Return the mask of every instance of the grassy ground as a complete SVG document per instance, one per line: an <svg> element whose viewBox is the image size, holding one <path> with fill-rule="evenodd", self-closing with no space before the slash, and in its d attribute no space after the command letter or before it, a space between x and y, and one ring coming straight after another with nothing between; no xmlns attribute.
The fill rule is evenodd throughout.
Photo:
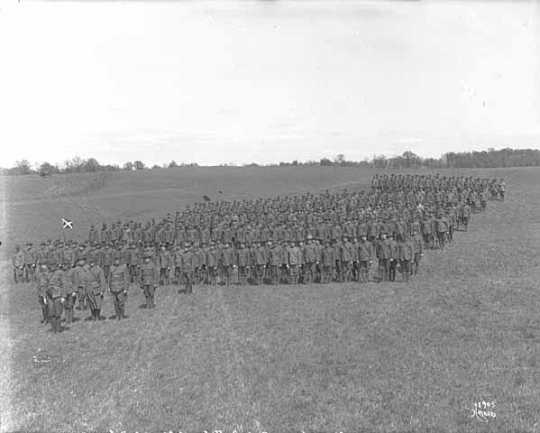
<svg viewBox="0 0 540 433"><path fill-rule="evenodd" d="M130 293L127 321L75 322L67 332L55 336L39 323L39 312L32 287L6 284L8 267L4 261L0 324L3 351L0 357L2 431L169 431L227 430L276 432L393 431L503 432L539 430L540 380L540 266L540 171L533 168L470 172L478 174L506 176L509 196L506 202L490 202L486 213L475 216L468 233L457 233L455 242L446 250L427 253L421 275L408 284L388 284L256 287L197 287L192 296L178 295L174 287L158 288L156 310L139 309L143 295L135 286ZM285 172L266 172L263 180L233 185L252 173L222 172L229 195L281 193L289 189L317 188L353 182L355 173L337 171L305 182L280 176ZM113 216L121 205L107 207L121 179L108 179L92 200ZM496 418L485 424L470 417L474 401L496 401ZM161 172L152 185L133 182L133 191L151 190L162 199L175 181ZM199 186L185 200L207 192L214 180L199 172ZM38 367L31 360L38 351L49 353L51 361ZM16 221L18 205L10 205L10 222ZM28 185L23 200L36 200ZM113 314L111 302L106 302L105 315ZM28 213L19 217L29 218L34 205L27 205ZM371 177L363 173L356 173L357 180ZM41 209L55 202L42 201ZM13 233L22 232L10 223ZM142 212L142 204L132 212Z"/></svg>

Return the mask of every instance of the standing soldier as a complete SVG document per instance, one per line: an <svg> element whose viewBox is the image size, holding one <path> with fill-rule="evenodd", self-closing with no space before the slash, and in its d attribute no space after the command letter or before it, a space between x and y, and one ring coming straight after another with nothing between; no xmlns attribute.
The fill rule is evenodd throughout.
<svg viewBox="0 0 540 433"><path fill-rule="evenodd" d="M299 247L292 242L291 242L289 247L287 251L288 255L288 259L290 275L289 284L298 284L299 280L299 270L302 265L302 253Z"/></svg>
<svg viewBox="0 0 540 433"><path fill-rule="evenodd" d="M182 249L180 245L176 245L174 249L173 256L174 270L174 274L175 284L180 285L182 281L182 269L181 271L182 263Z"/></svg>
<svg viewBox="0 0 540 433"><path fill-rule="evenodd" d="M184 251L181 256L182 264L182 275L185 288L184 289L184 293L191 294L192 292L193 281L196 264L196 259L193 252L191 251L188 243L186 243Z"/></svg>
<svg viewBox="0 0 540 433"><path fill-rule="evenodd" d="M316 255L314 243L310 236L308 236L308 241L307 241L303 250L304 262L304 269L303 273L304 277L304 281L306 284L310 284L314 281L315 265L316 259Z"/></svg>
<svg viewBox="0 0 540 433"><path fill-rule="evenodd" d="M268 261L267 254L267 250L264 241L262 241L254 248L254 258L253 262L255 267L255 277L257 285L261 285L264 283L265 271L266 266Z"/></svg>
<svg viewBox="0 0 540 433"><path fill-rule="evenodd" d="M464 203L460 209L460 216L461 222L464 227L464 231L468 231L468 226L471 213L471 208L468 203Z"/></svg>
<svg viewBox="0 0 540 433"><path fill-rule="evenodd" d="M423 255L423 240L421 236L417 231L414 235L413 241L414 245L414 267L413 271L414 275L417 275L421 258Z"/></svg>
<svg viewBox="0 0 540 433"><path fill-rule="evenodd" d="M28 241L26 250L24 252L24 278L26 282L34 282L36 277L35 272L36 274L36 267L37 257L34 250L33 251L32 243Z"/></svg>
<svg viewBox="0 0 540 433"><path fill-rule="evenodd" d="M353 248L352 244L347 237L345 237L340 249L340 258L339 256L341 274L340 279L341 282L347 282L351 281L352 264L354 255Z"/></svg>
<svg viewBox="0 0 540 433"><path fill-rule="evenodd" d="M120 263L120 256L114 255L113 264L110 270L110 274L108 279L109 283L109 290L112 296L115 313L114 319L115 318L119 320L125 318L126 318L125 311L125 304L127 300L128 290L130 282L130 274L127 265Z"/></svg>
<svg viewBox="0 0 540 433"><path fill-rule="evenodd" d="M437 221L437 234L439 245L441 249L444 249L445 244L448 231L448 220L444 217L442 213L439 213Z"/></svg>
<svg viewBox="0 0 540 433"><path fill-rule="evenodd" d="M114 252L112 248L112 244L108 243L106 246L105 250L103 252L102 261L103 259L102 266L102 267L104 275L108 276L110 273L110 268L112 264L112 260Z"/></svg>
<svg viewBox="0 0 540 433"><path fill-rule="evenodd" d="M157 269L155 265L151 260L151 256L145 253L143 263L140 270L140 283L144 293L146 300L146 308L150 309L155 307L154 298L155 289L157 288L157 284L159 279L159 275Z"/></svg>
<svg viewBox="0 0 540 433"><path fill-rule="evenodd" d="M75 308L78 310L85 310L88 308L87 297L88 288L91 277L89 273L88 268L86 265L86 259L84 256L80 255L77 260L77 265L74 269L72 278L74 282L74 288L77 292L78 306Z"/></svg>
<svg viewBox="0 0 540 433"><path fill-rule="evenodd" d="M336 260L336 256L334 247L330 245L329 241L325 241L321 256L322 271L321 274L321 283L327 283L331 282L334 271Z"/></svg>
<svg viewBox="0 0 540 433"><path fill-rule="evenodd" d="M271 276L272 284L276 285L279 284L280 280L281 253L281 248L277 243L273 245L271 241L268 242L269 248L269 259Z"/></svg>
<svg viewBox="0 0 540 433"><path fill-rule="evenodd" d="M379 274L378 279L379 282L384 281L388 281L390 273L390 261L392 257L392 245L386 237L386 233L382 233L381 238L377 245L377 249L376 253L378 261Z"/></svg>
<svg viewBox="0 0 540 433"><path fill-rule="evenodd" d="M400 267L399 256L399 246L397 242L393 236L388 238L388 242L390 245L390 251L391 253L389 261L389 281L395 281L397 269Z"/></svg>
<svg viewBox="0 0 540 433"><path fill-rule="evenodd" d="M367 240L367 236L363 234L361 240L358 246L358 252L359 274L359 281L364 283L369 281L369 268L372 263L373 257L373 246L371 242Z"/></svg>
<svg viewBox="0 0 540 433"><path fill-rule="evenodd" d="M206 254L206 260L208 276L210 285L217 285L217 272L219 260L219 255L215 245L214 241L211 241L210 246Z"/></svg>
<svg viewBox="0 0 540 433"><path fill-rule="evenodd" d="M87 294L88 302L91 313L90 319L95 321L104 319L101 316L101 310L104 293L106 289L106 278L103 269L95 263L94 259L90 259L89 268L88 270L91 277L90 283Z"/></svg>
<svg viewBox="0 0 540 433"><path fill-rule="evenodd" d="M200 279L202 274L201 270L202 266L201 257L198 245L198 239L191 244L190 250L192 255L192 268L193 270L191 280L191 285L196 285L200 283Z"/></svg>
<svg viewBox="0 0 540 433"><path fill-rule="evenodd" d="M288 283L289 277L289 258L286 241L281 241L279 247L280 265L279 270L280 268L280 274L279 278L280 282Z"/></svg>
<svg viewBox="0 0 540 433"><path fill-rule="evenodd" d="M130 282L133 283L136 281L137 277L137 270L139 263L139 259L138 252L136 248L134 243L130 243L128 251L129 257L129 266Z"/></svg>
<svg viewBox="0 0 540 433"><path fill-rule="evenodd" d="M73 309L75 305L76 296L77 294L75 285L76 281L75 276L75 270L67 262L63 264L63 269L65 274L64 297L64 304L63 304L65 315L65 320L67 324L71 324L73 321Z"/></svg>
<svg viewBox="0 0 540 433"><path fill-rule="evenodd" d="M239 274L239 284L244 286L247 282L247 279L249 270L250 260L250 254L249 249L245 247L244 243L241 243L237 252L237 258Z"/></svg>
<svg viewBox="0 0 540 433"><path fill-rule="evenodd" d="M46 264L44 262L40 267L37 273L37 287L38 301L41 308L42 315L42 319L41 323L48 323L48 308L47 293L49 282L49 272Z"/></svg>
<svg viewBox="0 0 540 433"><path fill-rule="evenodd" d="M56 264L51 264L51 270L47 292L47 296L49 320L52 326L52 331L55 333L62 331L61 320L64 299L63 297L65 282L65 277L64 273L60 267L56 268Z"/></svg>
<svg viewBox="0 0 540 433"><path fill-rule="evenodd" d="M160 271L159 280L159 285L169 285L169 277L168 275L170 267L170 254L166 249L164 244L162 244L159 251L158 258L159 267Z"/></svg>
<svg viewBox="0 0 540 433"><path fill-rule="evenodd" d="M422 223L422 232L425 246L428 248L433 248L433 234L431 221L431 217L427 215L425 215L423 220Z"/></svg>
<svg viewBox="0 0 540 433"><path fill-rule="evenodd" d="M220 262L221 264L221 278L224 283L229 286L231 282L231 277L233 266L235 265L234 254L234 250L230 247L228 243L225 243L224 247L221 252Z"/></svg>
<svg viewBox="0 0 540 433"><path fill-rule="evenodd" d="M403 280L408 282L411 271L411 265L414 259L414 245L412 241L408 238L402 237L399 243L399 252L400 268Z"/></svg>

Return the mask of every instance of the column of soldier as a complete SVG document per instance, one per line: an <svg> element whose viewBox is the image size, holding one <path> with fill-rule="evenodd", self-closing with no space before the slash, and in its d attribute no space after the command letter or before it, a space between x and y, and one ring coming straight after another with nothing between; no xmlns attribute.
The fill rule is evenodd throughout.
<svg viewBox="0 0 540 433"><path fill-rule="evenodd" d="M193 285L295 284L396 281L397 276L405 282L418 273L424 249L443 249L451 241L456 230L466 231L471 214L485 209L488 199L504 200L505 185L503 180L457 176L384 174L373 177L370 190L310 193L246 200L200 202L158 222L115 222L110 227L104 222L100 230L92 225L86 242L49 240L35 249L30 242L24 250L17 247L13 260L15 281L36 282L43 323L51 323L54 333L62 330L62 312L66 323L74 321L74 309L90 311L87 320L102 320L101 310L105 293L110 293L117 319L125 318L125 306L130 286L139 285L146 299L145 308L155 308L154 292L161 285L183 285L182 293L192 293Z"/></svg>

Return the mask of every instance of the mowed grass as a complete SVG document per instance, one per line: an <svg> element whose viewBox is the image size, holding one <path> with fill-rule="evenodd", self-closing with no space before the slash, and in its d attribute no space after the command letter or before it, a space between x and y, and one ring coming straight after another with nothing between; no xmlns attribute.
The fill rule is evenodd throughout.
<svg viewBox="0 0 540 433"><path fill-rule="evenodd" d="M52 431L202 431L206 430L287 432L428 431L468 432L485 431L534 431L538 429L540 397L540 189L540 170L530 169L462 171L464 173L505 176L509 193L506 202L490 202L486 213L475 215L468 233L458 232L450 248L426 253L420 275L408 284L339 284L304 286L222 287L196 287L193 296L179 295L174 286L157 289L157 309L150 311L138 308L144 299L138 287L131 288L127 321L77 322L61 335L54 335L42 324L33 288L2 284L2 384L2 431ZM474 401L496 401L496 418L485 424L470 417ZM49 363L36 368L31 357L41 350L52 356ZM351 181L335 176L322 188ZM107 298L104 315L112 315L112 305ZM9 266L4 261L3 272L7 282ZM257 194L255 181L249 193Z"/></svg>

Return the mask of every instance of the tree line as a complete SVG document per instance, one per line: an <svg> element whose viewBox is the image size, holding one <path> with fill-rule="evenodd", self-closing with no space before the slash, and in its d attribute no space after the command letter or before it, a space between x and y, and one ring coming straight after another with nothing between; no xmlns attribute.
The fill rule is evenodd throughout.
<svg viewBox="0 0 540 433"><path fill-rule="evenodd" d="M318 161L309 161L303 162L296 160L274 164L263 164L252 163L240 165L234 164L222 164L218 167L235 166L251 167L268 166L320 166L359 167L385 169L412 169L425 168L431 169L450 168L490 168L540 166L540 149L514 149L506 148L499 150L489 149L485 151L461 152L457 153L453 152L445 153L439 158L423 158L410 151L406 151L401 155L390 157L381 155L359 161L347 160L344 154L339 154L332 158L323 158ZM140 160L126 162L121 166L117 164L107 165L100 164L95 158L84 159L79 157L75 157L59 165L46 162L33 166L28 160L24 159L16 162L15 166L10 168L0 168L0 175L23 175L38 174L42 176L65 173L83 173L103 171L133 171L151 169L189 167L197 167L198 163L178 163L174 161L161 165L148 166Z"/></svg>

